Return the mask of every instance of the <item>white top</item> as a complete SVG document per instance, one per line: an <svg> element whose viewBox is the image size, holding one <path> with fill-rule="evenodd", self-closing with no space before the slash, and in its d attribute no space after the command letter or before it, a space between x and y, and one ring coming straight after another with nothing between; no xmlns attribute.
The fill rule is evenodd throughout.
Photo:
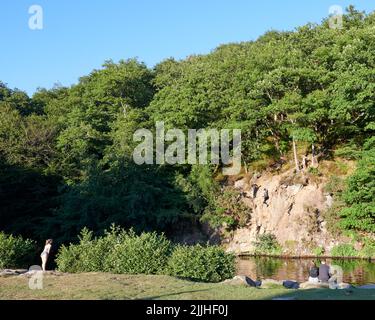
<svg viewBox="0 0 375 320"><path fill-rule="evenodd" d="M52 244L49 244L45 245L43 252L42 253L42 254L46 254L44 253L49 254L50 253L51 245Z"/></svg>

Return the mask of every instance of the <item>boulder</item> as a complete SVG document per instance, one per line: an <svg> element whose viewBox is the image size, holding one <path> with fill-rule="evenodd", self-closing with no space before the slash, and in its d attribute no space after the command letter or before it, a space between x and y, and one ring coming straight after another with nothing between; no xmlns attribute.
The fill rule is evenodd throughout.
<svg viewBox="0 0 375 320"><path fill-rule="evenodd" d="M375 290L375 284L368 284L366 285L364 285L357 288L359 289L371 289Z"/></svg>
<svg viewBox="0 0 375 320"><path fill-rule="evenodd" d="M25 269L14 269L16 270L10 269L5 269L1 271L0 272L0 277L19 276L18 275L26 273L28 271Z"/></svg>
<svg viewBox="0 0 375 320"><path fill-rule="evenodd" d="M0 272L0 277L6 277L12 276L16 275L12 272L7 270L4 270Z"/></svg>
<svg viewBox="0 0 375 320"><path fill-rule="evenodd" d="M287 280L282 283L285 288L290 289L299 289L299 283L295 281L294 281Z"/></svg>
<svg viewBox="0 0 375 320"><path fill-rule="evenodd" d="M305 283L301 283L299 286L300 289L327 289L329 288L329 284L327 283L319 283L303 282Z"/></svg>
<svg viewBox="0 0 375 320"><path fill-rule="evenodd" d="M265 279L267 280L262 280L261 287L262 288L271 288L277 286L281 286L283 285L283 281L281 281L270 279Z"/></svg>
<svg viewBox="0 0 375 320"><path fill-rule="evenodd" d="M350 284L344 283L340 283L339 282L338 287L337 289L344 290L348 289L352 289L354 287Z"/></svg>
<svg viewBox="0 0 375 320"><path fill-rule="evenodd" d="M339 285L337 283L333 282L329 282L329 289L335 290L338 289Z"/></svg>
<svg viewBox="0 0 375 320"><path fill-rule="evenodd" d="M43 273L43 276L48 276L46 275L55 276L61 276L65 274L67 274L61 272L52 270L48 271L36 270L30 270L25 273L19 275L20 277L24 277L29 278L38 273L39 272Z"/></svg>
<svg viewBox="0 0 375 320"><path fill-rule="evenodd" d="M222 284L231 285L243 285L253 287L257 287L257 283L253 281L253 280L246 276L236 276L232 279L229 279L222 282Z"/></svg>
<svg viewBox="0 0 375 320"><path fill-rule="evenodd" d="M242 180L239 180L234 183L234 188L237 189L243 189L245 186L245 182L242 178Z"/></svg>

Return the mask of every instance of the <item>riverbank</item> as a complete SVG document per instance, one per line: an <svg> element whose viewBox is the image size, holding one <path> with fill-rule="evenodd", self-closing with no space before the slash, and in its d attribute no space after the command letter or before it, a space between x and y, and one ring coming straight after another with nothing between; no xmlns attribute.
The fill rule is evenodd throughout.
<svg viewBox="0 0 375 320"><path fill-rule="evenodd" d="M307 281L312 260L316 260L319 265L319 260L323 258L285 258L263 257L253 257L246 256L237 259L237 274L246 275L253 279L259 280L269 278L277 280L281 280L290 279L302 283ZM327 258L326 260L328 264L342 269L343 282L352 284L353 285L364 285L370 283L375 283L375 264L365 259L347 259Z"/></svg>
<svg viewBox="0 0 375 320"><path fill-rule="evenodd" d="M127 275L118 275L102 273L60 274L46 274L43 279L43 290L29 290L29 278L22 276L0 277L0 300L7 300L85 300L89 299L110 300L132 300L136 299L157 300L263 300L283 299L308 300L375 300L375 290L352 289L346 290L313 289L307 290L294 290L278 287L267 289L262 289L243 286L236 286L224 284L216 284L198 283L165 276Z"/></svg>
<svg viewBox="0 0 375 320"><path fill-rule="evenodd" d="M242 253L240 254L236 254L236 257L241 258L265 258L286 259L284 260L290 259L294 259L296 260L301 259L322 260L328 260L326 259L335 260L355 260L364 261L375 262L375 257L367 257L369 258L364 257L342 256L329 256L299 255L269 255L265 254L257 255L249 253Z"/></svg>

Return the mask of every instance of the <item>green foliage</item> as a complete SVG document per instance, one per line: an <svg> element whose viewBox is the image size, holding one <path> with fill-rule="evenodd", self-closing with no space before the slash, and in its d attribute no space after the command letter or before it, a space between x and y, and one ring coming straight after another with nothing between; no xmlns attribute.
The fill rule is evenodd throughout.
<svg viewBox="0 0 375 320"><path fill-rule="evenodd" d="M103 237L94 237L91 231L83 229L79 238L79 243L66 246L62 246L56 259L59 271L76 273L79 272L107 272L123 274L154 274L161 273L167 262L171 249L171 243L162 235L158 235L155 233L143 233L137 236L132 230L128 231L121 230L117 227L112 227L110 231L105 233Z"/></svg>
<svg viewBox="0 0 375 320"><path fill-rule="evenodd" d="M321 256L325 253L325 251L323 247L318 247L314 248L312 252L313 252L314 256L320 257Z"/></svg>
<svg viewBox="0 0 375 320"><path fill-rule="evenodd" d="M49 211L57 206L57 201L59 177L51 175L44 175L37 171L20 167L19 166L11 165L2 159L0 154L0 229L8 233L21 234L28 237L40 240L42 235L38 227L45 227L41 220L49 215ZM48 234L43 240L50 237Z"/></svg>
<svg viewBox="0 0 375 320"><path fill-rule="evenodd" d="M336 194L341 193L345 188L345 183L344 179L338 176L334 175L332 175L329 180L325 186L325 191L329 193Z"/></svg>
<svg viewBox="0 0 375 320"><path fill-rule="evenodd" d="M175 246L162 235L154 233L143 233L138 235L132 230L128 231L112 226L111 230L105 233L104 237L94 237L92 232L87 229L83 229L79 238L79 243L61 247L56 260L59 270L63 272L79 273L86 272L108 272L120 274L168 274L179 277L185 277L196 281L211 282L218 282L233 276L235 268L235 255L227 254L221 247L196 245L192 247L184 246Z"/></svg>
<svg viewBox="0 0 375 320"><path fill-rule="evenodd" d="M348 144L343 146L335 150L335 155L336 157L340 157L349 160L358 160L356 159L360 158L361 154L360 150L358 150L358 146L352 144Z"/></svg>
<svg viewBox="0 0 375 320"><path fill-rule="evenodd" d="M0 231L0 269L9 268L28 268L31 260L32 262L32 257L35 253L36 248L34 242L28 239L24 239L21 237L16 237L12 235L8 235Z"/></svg>
<svg viewBox="0 0 375 320"><path fill-rule="evenodd" d="M343 229L370 232L375 233L375 165L375 148L371 147L370 149L363 152L362 157L358 164L357 170L348 180L348 185L342 197L347 207L343 208L339 213L341 218L340 225Z"/></svg>
<svg viewBox="0 0 375 320"><path fill-rule="evenodd" d="M361 250L359 253L360 256L364 258L375 258L375 240L373 239L365 239L363 248Z"/></svg>
<svg viewBox="0 0 375 320"><path fill-rule="evenodd" d="M241 195L238 191L233 188L226 188L222 193L218 194L216 198L211 202L201 219L204 222L208 222L211 227L215 228L225 226L227 230L231 230L235 229L239 227L244 227L250 220L251 216L251 212L248 206L243 203Z"/></svg>
<svg viewBox="0 0 375 320"><path fill-rule="evenodd" d="M266 233L267 234L258 235L256 240L253 244L255 248L254 250L254 254L259 255L278 255L282 253L282 249L276 238L276 236L272 234Z"/></svg>
<svg viewBox="0 0 375 320"><path fill-rule="evenodd" d="M357 257L358 255L358 253L354 246L350 244L339 244L331 249L331 256L336 257Z"/></svg>
<svg viewBox="0 0 375 320"><path fill-rule="evenodd" d="M319 168L316 168L310 167L308 171L308 172L314 176L320 176L321 174L318 169Z"/></svg>
<svg viewBox="0 0 375 320"><path fill-rule="evenodd" d="M374 135L375 125L375 64L373 56L375 45L373 40L374 14L364 14L350 7L344 17L344 28L338 32L329 28L327 19L320 25L307 24L291 32L269 31L256 41L223 45L206 55L191 56L181 61L169 59L150 69L143 63L134 59L117 62L107 61L102 67L81 78L77 84L67 88L55 87L50 90L41 89L30 98L24 92L10 89L0 81L0 229L38 238L54 236L58 241L69 243L84 226L99 234L113 222L127 228L133 227L137 231L173 231L177 225L202 219L215 226L225 225L230 229L246 225L249 214L231 191L221 194L220 184L214 178L222 167L200 166L135 166L132 160L133 134L139 128L153 129L155 121L162 120L169 127L182 129L242 129L242 159L249 167L262 171L289 155L295 142L298 152L332 157L332 150L348 159L361 158L357 171L349 181L343 196L344 207L340 212L341 228L374 233L374 147L366 146Z"/></svg>
<svg viewBox="0 0 375 320"><path fill-rule="evenodd" d="M59 270L63 272L77 273L78 272L88 272L103 271L104 269L106 257L112 250L114 243L113 239L103 238L94 238L92 232L87 229L83 229L79 237L79 244L71 244L68 246L63 245L60 249L57 256L56 261Z"/></svg>
<svg viewBox="0 0 375 320"><path fill-rule="evenodd" d="M221 247L213 246L206 246L197 245L195 246L177 246L173 251L172 255L169 260L167 269L167 273L174 276L189 279L194 281L209 282L219 282L233 277L235 272L235 259L234 255L226 253Z"/></svg>
<svg viewBox="0 0 375 320"><path fill-rule="evenodd" d="M116 273L137 274L158 274L162 273L166 265L172 249L170 241L165 238L164 235L160 236L155 233L143 233L138 236L132 231L131 231L126 234L120 234L120 241L114 248L112 253L106 260L105 270Z"/></svg>
<svg viewBox="0 0 375 320"><path fill-rule="evenodd" d="M72 240L82 228L87 227L96 231L107 229L113 223L129 228L133 227L137 231L150 231L154 230L167 231L175 222L184 220L188 205L186 204L183 192L179 188L168 171L160 170L156 167L138 166L133 163L123 162L104 172L97 168L93 168L87 180L68 189L60 198L61 206L48 220L43 233L55 233L55 238L62 242Z"/></svg>

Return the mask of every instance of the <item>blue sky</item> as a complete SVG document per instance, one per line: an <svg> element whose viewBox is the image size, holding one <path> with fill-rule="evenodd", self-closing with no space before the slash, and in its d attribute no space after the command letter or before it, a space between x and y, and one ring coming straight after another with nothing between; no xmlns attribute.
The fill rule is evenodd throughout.
<svg viewBox="0 0 375 320"><path fill-rule="evenodd" d="M359 10L373 11L375 7L375 0L264 0L258 1L248 0L68 0L1 0L0 5L0 81L6 82L11 89L16 87L31 94L39 87L51 88L55 83L70 85L77 82L79 77L88 74L95 68L100 68L104 61L109 59L118 60L136 57L151 67L168 57L183 58L191 54L201 54L208 53L220 44L252 40L270 29L291 30L308 22L319 22L327 16L330 5L340 5L345 7L353 3ZM30 30L28 26L29 15L28 9L33 4L41 5L44 11L44 30Z"/></svg>

